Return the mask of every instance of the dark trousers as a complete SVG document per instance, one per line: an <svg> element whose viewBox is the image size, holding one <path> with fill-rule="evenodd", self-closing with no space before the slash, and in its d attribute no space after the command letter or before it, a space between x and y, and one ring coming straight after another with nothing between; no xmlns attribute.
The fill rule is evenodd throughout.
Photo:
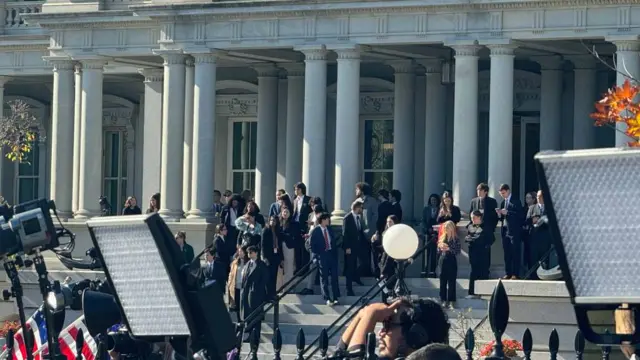
<svg viewBox="0 0 640 360"><path fill-rule="evenodd" d="M241 321L240 312L240 302L241 290L237 288L234 288L234 303L237 321L239 322Z"/></svg>
<svg viewBox="0 0 640 360"><path fill-rule="evenodd" d="M429 277L435 277L437 265L438 256L437 243L433 238L428 239L426 252L427 262L425 271Z"/></svg>
<svg viewBox="0 0 640 360"><path fill-rule="evenodd" d="M338 281L338 262L334 250L329 250L319 255L319 267L321 290L324 300L336 300L340 297L340 293ZM331 294L329 291L329 275L331 275Z"/></svg>
<svg viewBox="0 0 640 360"><path fill-rule="evenodd" d="M347 291L352 292L352 283L359 280L357 266L357 255L358 254L354 253L354 249L351 249L351 254L344 254L344 274L346 278L346 287Z"/></svg>
<svg viewBox="0 0 640 360"><path fill-rule="evenodd" d="M455 255L446 252L446 253L441 254L439 262L440 262L440 274L439 278L440 282L440 299L443 301L456 302L456 291L457 269L457 260Z"/></svg>
<svg viewBox="0 0 640 360"><path fill-rule="evenodd" d="M365 240L361 240L358 247L358 251L354 259L354 261L356 257L360 265L355 267L358 269L356 269L358 276L367 277L372 276L372 250L371 243ZM346 260L345 265L346 267Z"/></svg>
<svg viewBox="0 0 640 360"><path fill-rule="evenodd" d="M277 275L279 267L279 260L271 261L270 262L267 269L268 273L267 290L267 296L272 299L276 294Z"/></svg>
<svg viewBox="0 0 640 360"><path fill-rule="evenodd" d="M303 244L301 244L301 246L296 247L294 251L295 272L297 273L302 268L309 263L310 259L309 253Z"/></svg>
<svg viewBox="0 0 640 360"><path fill-rule="evenodd" d="M469 252L469 260L471 267L470 275L469 280L469 284L468 295L475 295L475 280L481 280L488 279L487 275L487 254L486 247L482 247L478 248L470 247Z"/></svg>
<svg viewBox="0 0 640 360"><path fill-rule="evenodd" d="M521 258L521 238L518 236L513 236L508 234L502 235L502 243L504 252L505 274L507 276L520 276Z"/></svg>

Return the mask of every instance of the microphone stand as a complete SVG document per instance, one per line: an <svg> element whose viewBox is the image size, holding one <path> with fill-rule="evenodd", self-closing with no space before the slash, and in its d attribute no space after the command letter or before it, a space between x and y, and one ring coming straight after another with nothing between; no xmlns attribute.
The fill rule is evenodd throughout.
<svg viewBox="0 0 640 360"><path fill-rule="evenodd" d="M43 299L43 309L45 312L45 319L47 331L48 354L43 357L53 360L66 360L66 356L62 355L60 351L58 340L59 335L56 331L52 313L53 309L50 309L47 303L47 299L48 295L51 290L51 284L48 278L48 273L44 259L39 249L36 249L33 261L38 277L38 281Z"/></svg>
<svg viewBox="0 0 640 360"><path fill-rule="evenodd" d="M18 309L19 318L25 345L27 360L33 360L33 340L30 336L31 332L27 331L27 326L23 300L23 289L18 274L16 265L14 260L5 259L4 268L11 282L11 296L15 298Z"/></svg>

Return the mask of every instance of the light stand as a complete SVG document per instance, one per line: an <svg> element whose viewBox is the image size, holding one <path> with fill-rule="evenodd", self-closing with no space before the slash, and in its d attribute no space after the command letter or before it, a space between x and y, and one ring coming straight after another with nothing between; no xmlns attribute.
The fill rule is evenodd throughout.
<svg viewBox="0 0 640 360"><path fill-rule="evenodd" d="M404 224L397 224L390 227L383 233L382 240L385 253L396 261L396 272L397 280L394 288L395 298L411 296L411 292L405 282L405 275L406 263L416 252L419 246L419 239L418 235L412 227Z"/></svg>
<svg viewBox="0 0 640 360"><path fill-rule="evenodd" d="M14 260L5 259L4 264L4 268L11 281L11 296L15 298L17 304L20 323L25 344L27 360L33 360L33 340L30 335L30 332L25 330L27 329L26 318L24 310L23 295L23 289L19 279L16 265Z"/></svg>
<svg viewBox="0 0 640 360"><path fill-rule="evenodd" d="M398 260L397 263L396 270L397 278L396 283L394 287L394 292L396 297L408 297L412 295L410 290L405 282L405 278L406 260Z"/></svg>
<svg viewBox="0 0 640 360"><path fill-rule="evenodd" d="M66 360L66 356L62 355L59 348L58 337L59 335L56 330L54 323L52 310L48 305L47 300L49 293L51 290L51 284L48 278L48 273L44 259L39 249L36 249L33 261L38 277L38 281L43 299L43 309L45 312L45 318L47 330L48 355L44 357L53 360Z"/></svg>

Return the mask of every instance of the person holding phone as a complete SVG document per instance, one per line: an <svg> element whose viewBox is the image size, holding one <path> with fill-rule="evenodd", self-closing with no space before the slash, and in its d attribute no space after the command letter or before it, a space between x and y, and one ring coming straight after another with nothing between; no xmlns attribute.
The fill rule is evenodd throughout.
<svg viewBox="0 0 640 360"><path fill-rule="evenodd" d="M522 203L512 194L508 184L502 184L499 188L499 193L503 199L500 204L500 207L495 209L497 215L502 223L501 234L504 254L505 272L503 279L510 279L515 280L520 276L521 266L522 236L522 230L525 214L523 210Z"/></svg>

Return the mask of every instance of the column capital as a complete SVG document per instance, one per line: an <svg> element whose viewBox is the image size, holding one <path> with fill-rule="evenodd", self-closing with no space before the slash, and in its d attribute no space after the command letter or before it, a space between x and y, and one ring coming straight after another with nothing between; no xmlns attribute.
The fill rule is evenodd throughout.
<svg viewBox="0 0 640 360"><path fill-rule="evenodd" d="M6 84L12 80L12 78L8 76L0 76L0 88L4 88L5 84Z"/></svg>
<svg viewBox="0 0 640 360"><path fill-rule="evenodd" d="M187 56L185 60L185 65L188 67L194 67L195 60L194 57L190 56Z"/></svg>
<svg viewBox="0 0 640 360"><path fill-rule="evenodd" d="M281 63L283 64L279 64L279 67L283 68L286 72L287 77L291 78L292 77L300 77L304 76L305 72L305 67L303 63Z"/></svg>
<svg viewBox="0 0 640 360"><path fill-rule="evenodd" d="M530 59L533 61L538 63L543 71L546 70L561 70L564 63L564 59L560 56L556 55L550 55L546 56L532 56Z"/></svg>
<svg viewBox="0 0 640 360"><path fill-rule="evenodd" d="M442 66L443 60L441 59L436 58L432 58L430 59L420 59L416 60L417 63L425 68L425 73L429 74L440 73L442 72Z"/></svg>
<svg viewBox="0 0 640 360"><path fill-rule="evenodd" d="M415 69L415 63L411 60L393 60L387 62L387 65L391 66L394 70L395 74L414 73Z"/></svg>
<svg viewBox="0 0 640 360"><path fill-rule="evenodd" d="M42 59L53 66L53 71L55 72L61 70L74 70L75 64L75 62L71 59L67 57L58 57L46 56Z"/></svg>
<svg viewBox="0 0 640 360"><path fill-rule="evenodd" d="M162 82L163 80L164 72L162 69L148 68L146 69L141 69L140 68L139 73L145 77L144 82L147 83L158 82Z"/></svg>
<svg viewBox="0 0 640 360"><path fill-rule="evenodd" d="M81 64L83 70L103 70L105 65L106 65L107 61L103 59L86 59L84 60L79 60Z"/></svg>
<svg viewBox="0 0 640 360"><path fill-rule="evenodd" d="M640 52L640 41L621 40L619 41L613 41L613 43L616 47L616 51Z"/></svg>
<svg viewBox="0 0 640 360"><path fill-rule="evenodd" d="M583 69L595 69L596 65L596 60L594 56L590 54L583 55L573 55L565 56L565 58L573 63L576 70Z"/></svg>
<svg viewBox="0 0 640 360"><path fill-rule="evenodd" d="M454 49L456 58L461 57L478 57L478 53L482 48L482 46L476 45L452 45L451 48Z"/></svg>
<svg viewBox="0 0 640 360"><path fill-rule="evenodd" d="M517 46L513 44L491 44L487 45L487 47L490 51L490 56L514 56L515 48L516 50Z"/></svg>
<svg viewBox="0 0 640 360"><path fill-rule="evenodd" d="M327 51L325 45L315 46L303 46L294 48L295 52L296 51L302 52L305 56L305 61L323 60L326 61L327 57Z"/></svg>
<svg viewBox="0 0 640 360"><path fill-rule="evenodd" d="M157 55L162 57L164 61L164 65L168 65L185 64L186 59L186 55L184 54L182 50L153 50L153 55Z"/></svg>
<svg viewBox="0 0 640 360"><path fill-rule="evenodd" d="M338 55L338 60L359 60L362 52L363 52L363 48L358 45L347 45L343 46L332 46L330 49Z"/></svg>
<svg viewBox="0 0 640 360"><path fill-rule="evenodd" d="M195 64L215 64L219 60L220 54L219 54L215 52L209 52L211 53L206 53L192 54L193 59Z"/></svg>
<svg viewBox="0 0 640 360"><path fill-rule="evenodd" d="M253 66L253 68L256 72L258 77L276 77L280 74L280 69L273 64L268 63L270 64L261 64Z"/></svg>
<svg viewBox="0 0 640 360"><path fill-rule="evenodd" d="M75 73L77 74L81 74L82 72L82 64L78 62L75 62L74 65Z"/></svg>

